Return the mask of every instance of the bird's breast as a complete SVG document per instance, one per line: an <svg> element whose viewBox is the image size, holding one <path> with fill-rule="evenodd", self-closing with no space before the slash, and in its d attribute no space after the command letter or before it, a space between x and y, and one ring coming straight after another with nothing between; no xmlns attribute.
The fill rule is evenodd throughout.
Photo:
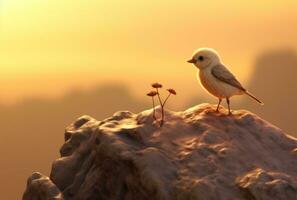
<svg viewBox="0 0 297 200"><path fill-rule="evenodd" d="M200 70L198 75L201 85L211 94L219 98L223 98L230 97L238 93L238 89L223 82L214 77L212 73L211 74L211 69L206 69L204 70Z"/></svg>

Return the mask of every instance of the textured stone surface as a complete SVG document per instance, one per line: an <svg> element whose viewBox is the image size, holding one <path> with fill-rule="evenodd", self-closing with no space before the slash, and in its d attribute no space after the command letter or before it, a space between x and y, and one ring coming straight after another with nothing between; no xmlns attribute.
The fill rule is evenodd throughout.
<svg viewBox="0 0 297 200"><path fill-rule="evenodd" d="M244 193L246 198L251 199L259 199L264 200L279 199L283 200L292 199L297 199L297 184L295 179L295 181L289 176L287 174L275 172L268 172L262 169L258 168L237 179L238 186L241 188Z"/></svg>
<svg viewBox="0 0 297 200"><path fill-rule="evenodd" d="M62 193L65 200L128 199L137 200L141 199L180 200L184 199L199 200L264 200L268 199L281 200L296 200L297 188L296 182L297 178L297 139L284 134L281 130L247 111L234 111L232 116L228 116L226 110L221 107L221 113L214 112L215 107L208 104L203 104L182 112L166 112L166 124L160 128L157 123L153 121L151 110L136 114L128 112L117 112L111 117L102 121L98 121L87 116L81 117L66 129L65 136L65 144L60 148L61 157L53 163L50 179ZM27 192L32 186L28 183ZM39 192L34 192L30 195L35 195ZM160 114L159 108L156 114Z"/></svg>
<svg viewBox="0 0 297 200"><path fill-rule="evenodd" d="M27 182L27 186L26 190L23 195L23 200L64 200L60 191L52 182L48 177L41 174L42 173L35 172L28 178Z"/></svg>

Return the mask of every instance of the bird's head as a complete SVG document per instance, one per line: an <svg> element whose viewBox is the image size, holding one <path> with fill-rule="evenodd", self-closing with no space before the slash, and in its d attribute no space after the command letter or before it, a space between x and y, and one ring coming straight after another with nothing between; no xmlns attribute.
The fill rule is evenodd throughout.
<svg viewBox="0 0 297 200"><path fill-rule="evenodd" d="M188 62L193 64L198 68L201 70L204 69L208 68L208 67L216 65L221 63L220 58L218 54L215 50L208 48L199 48L194 54L191 59L186 62Z"/></svg>

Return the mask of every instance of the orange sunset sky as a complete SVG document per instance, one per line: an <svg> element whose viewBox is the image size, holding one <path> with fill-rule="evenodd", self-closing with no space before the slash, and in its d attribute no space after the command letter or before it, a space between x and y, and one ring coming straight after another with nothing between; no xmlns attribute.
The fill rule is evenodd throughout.
<svg viewBox="0 0 297 200"><path fill-rule="evenodd" d="M36 96L54 97L76 88L89 88L104 82L115 81L127 83L138 96L143 95L149 84L154 81L160 81L183 92L181 100L202 88L196 83L195 68L185 62L196 48L205 46L214 48L219 51L224 61L243 83L248 80L253 62L258 53L268 48L284 46L297 47L297 25L296 0L288 1L279 0L271 1L200 1L194 0L146 1L132 0L128 1L116 0L1 0L0 9L0 66L1 70L0 79L1 103L12 103L27 97Z"/></svg>

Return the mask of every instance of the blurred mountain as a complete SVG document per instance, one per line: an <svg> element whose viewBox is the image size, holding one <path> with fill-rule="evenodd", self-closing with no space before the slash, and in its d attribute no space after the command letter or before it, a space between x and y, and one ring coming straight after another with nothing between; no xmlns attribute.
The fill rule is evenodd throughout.
<svg viewBox="0 0 297 200"><path fill-rule="evenodd" d="M247 98L243 99L242 105L247 109L252 111L281 128L287 133L296 135L297 128L295 123L295 119L297 115L297 78L296 80L297 72L297 53L295 49L284 48L286 49L273 50L265 52L258 56L254 67L254 71L247 87L251 92L264 101L265 105L264 106L260 106L254 103L250 103Z"/></svg>
<svg viewBox="0 0 297 200"><path fill-rule="evenodd" d="M24 181L28 175L32 173L31 169L40 169L44 174L49 174L51 162L57 157L57 148L63 143L63 131L64 127L78 117L85 113L93 116L99 119L103 119L113 114L115 111L128 109L137 112L151 106L149 99L146 103L135 98L130 92L128 88L121 84L110 83L88 91L73 91L61 98L57 99L45 99L39 98L31 99L10 107L0 106L1 135L0 146L1 157L0 158L1 168L0 175L2 179L1 190L1 199L20 199L25 186Z"/></svg>
<svg viewBox="0 0 297 200"><path fill-rule="evenodd" d="M2 137L0 141L0 152L4 155L0 157L0 161L3 169L0 173L4 184L1 184L0 191L3 199L18 199L25 186L23 182L26 176L32 172L31 169L39 169L43 174L48 174L50 170L50 164L57 156L55 149L59 147L62 142L61 132L65 126L81 115L86 114L90 115L100 120L109 116L114 112L120 110L130 110L133 112L138 112L151 106L150 101L144 102L142 100L135 98L124 84L109 83L88 91L82 90L75 90L60 98L56 99L33 98L29 99L10 107L4 106L0 106L1 133ZM265 102L265 106L260 106L252 101L247 97L235 97L232 103L233 110L242 109L246 109L254 112L281 128L288 133L296 136L296 129L294 123L295 116L297 115L297 108L295 105L297 98L297 82L295 77L297 73L297 53L294 49L284 48L286 49L273 50L265 52L258 56L254 67L254 71L249 82L246 86L251 92ZM217 100L208 95L200 96L201 92L206 93L202 90L197 92L197 96L190 99L190 100L183 108L191 107L202 102L208 102L216 104Z"/></svg>

